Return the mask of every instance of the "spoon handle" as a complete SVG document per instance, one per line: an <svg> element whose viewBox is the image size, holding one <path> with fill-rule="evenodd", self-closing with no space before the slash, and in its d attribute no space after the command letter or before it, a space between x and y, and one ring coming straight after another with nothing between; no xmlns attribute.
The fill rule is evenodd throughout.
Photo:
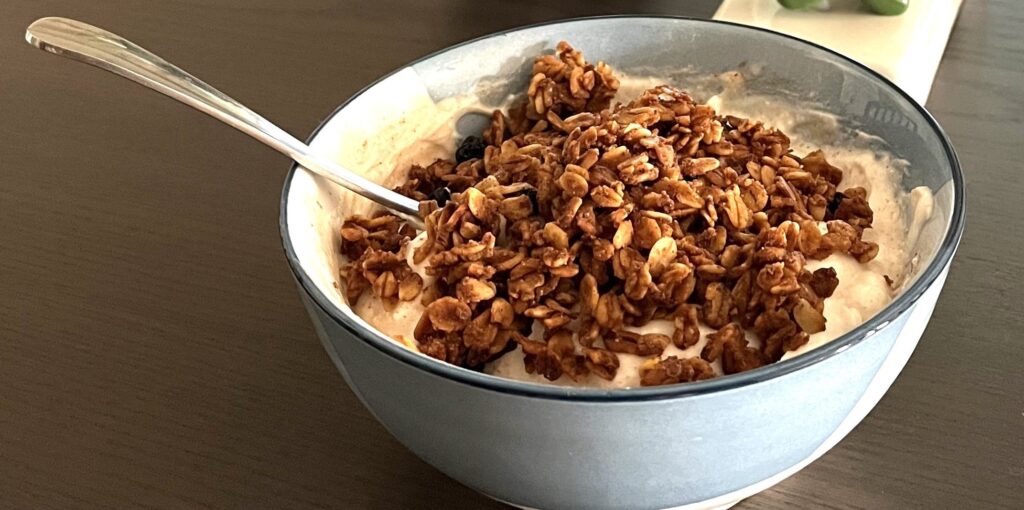
<svg viewBox="0 0 1024 510"><path fill-rule="evenodd" d="M156 55L117 35L79 21L57 17L47 17L35 21L26 30L26 40L32 45L48 52L84 62L129 79L201 111L230 125L284 154L308 169L397 213L418 228L423 228L416 201L389 190L311 152L309 147L280 128L235 100Z"/></svg>

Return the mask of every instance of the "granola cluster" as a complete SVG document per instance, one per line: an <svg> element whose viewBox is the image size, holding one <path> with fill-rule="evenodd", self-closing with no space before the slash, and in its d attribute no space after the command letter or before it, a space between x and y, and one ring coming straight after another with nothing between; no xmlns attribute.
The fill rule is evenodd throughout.
<svg viewBox="0 0 1024 510"><path fill-rule="evenodd" d="M650 356L639 373L643 385L671 384L714 377L716 360L726 375L773 363L826 327L822 306L839 283L833 269L806 270L805 261L845 252L864 263L877 256L878 246L861 238L873 219L864 188L837 190L843 171L829 164L820 150L800 158L791 152L789 137L756 121L720 114L670 86L655 87L627 104L610 104L619 84L607 64L587 64L580 53L563 41L555 54L537 58L526 99L505 113L496 110L484 138L464 145L455 161L439 160L426 167L414 166L398 191L422 201L427 239L411 253L414 264L424 263L433 281L428 287L406 262L413 230L391 214L347 219L342 230L342 251L351 262L341 271L350 303L367 290L384 300L421 300L426 309L414 332L421 352L460 366L477 368L519 345L525 355L526 370L553 380L565 375L576 380L589 374L612 380L619 367L618 354ZM669 344L688 349L700 341L700 323L714 329L697 357L661 356ZM672 321L673 335L639 334L627 330L655 320ZM451 199L442 205L428 200L441 187L452 191ZM530 334L536 322L543 326L543 338Z"/></svg>

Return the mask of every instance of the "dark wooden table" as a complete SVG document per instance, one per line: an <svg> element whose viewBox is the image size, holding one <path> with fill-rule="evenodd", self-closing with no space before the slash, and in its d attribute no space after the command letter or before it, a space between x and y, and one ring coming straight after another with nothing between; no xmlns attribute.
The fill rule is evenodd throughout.
<svg viewBox="0 0 1024 510"><path fill-rule="evenodd" d="M711 16L717 2L564 0L560 2L255 0L4 0L0 13L0 508L496 508L500 506L447 478L410 454L382 429L349 392L317 341L282 256L277 229L278 202L287 160L229 128L165 98L86 66L45 55L22 42L23 30L33 19L50 14L78 18L126 35L240 99L296 134L308 134L323 116L370 80L420 55L486 32L554 18L627 11ZM952 137L968 174L968 228L933 319L908 367L873 413L840 445L811 466L775 488L741 503L740 508L1024 507L1024 243L1021 207L1024 190L1024 8L1016 1L966 0L928 105Z"/></svg>

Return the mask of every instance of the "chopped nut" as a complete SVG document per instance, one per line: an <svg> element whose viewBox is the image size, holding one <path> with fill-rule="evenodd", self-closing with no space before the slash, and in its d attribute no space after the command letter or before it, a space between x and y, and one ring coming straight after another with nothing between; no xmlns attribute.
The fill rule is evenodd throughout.
<svg viewBox="0 0 1024 510"><path fill-rule="evenodd" d="M613 208L620 207L623 203L623 197L608 186L602 185L593 188L591 192L591 197L596 207Z"/></svg>
<svg viewBox="0 0 1024 510"><path fill-rule="evenodd" d="M619 367L619 362L618 358L613 352L603 349L589 348L585 348L584 353L586 357L586 365L590 372L606 380L613 380Z"/></svg>
<svg viewBox="0 0 1024 510"><path fill-rule="evenodd" d="M681 263L672 263L662 275L660 279L661 284L660 287L663 295L670 299L670 303L684 303L689 299L695 289L696 283L695 274L691 266Z"/></svg>
<svg viewBox="0 0 1024 510"><path fill-rule="evenodd" d="M697 343L700 337L699 322L697 308L693 305L684 304L679 306L675 312L673 322L675 328L672 339L677 348L684 349L691 347Z"/></svg>
<svg viewBox="0 0 1024 510"><path fill-rule="evenodd" d="M391 271L386 271L373 280L372 287L375 295L381 298L392 298L397 296L398 292L398 282L394 275Z"/></svg>
<svg viewBox="0 0 1024 510"><path fill-rule="evenodd" d="M809 340L809 336L808 332L802 331L786 338L783 343L783 349L786 351L793 351L805 345Z"/></svg>
<svg viewBox="0 0 1024 510"><path fill-rule="evenodd" d="M507 198L500 202L499 207L499 212L509 220L518 220L528 217L533 211L533 206L530 198L526 195L518 195L518 196Z"/></svg>
<svg viewBox="0 0 1024 510"><path fill-rule="evenodd" d="M464 277L458 284L456 288L457 295L459 299L465 302L472 303L489 300L495 297L496 293L496 289L494 284L490 282L485 282L475 278L469 277Z"/></svg>
<svg viewBox="0 0 1024 510"><path fill-rule="evenodd" d="M471 311L468 305L459 301L454 298L446 296L439 299L428 305L425 311L425 315L429 317L432 327L440 331L449 332L457 331L465 327L471 317Z"/></svg>
<svg viewBox="0 0 1024 510"><path fill-rule="evenodd" d="M745 201L741 198L738 186L734 185L725 192L726 201L724 205L726 216L733 228L738 229L744 229L750 226L753 222L752 214Z"/></svg>
<svg viewBox="0 0 1024 510"><path fill-rule="evenodd" d="M640 367L641 386L650 386L672 384L708 379L714 377L714 370L710 364L697 357L682 359L675 356L670 356L664 359L652 359Z"/></svg>
<svg viewBox="0 0 1024 510"><path fill-rule="evenodd" d="M625 295L635 301L640 301L645 297L652 284L652 276L647 263L643 262L640 266L628 272L625 283Z"/></svg>
<svg viewBox="0 0 1024 510"><path fill-rule="evenodd" d="M463 336L466 346L472 349L481 350L487 352L486 358L490 353L491 346L497 336L498 330L497 326L491 322L490 310L487 310L482 313L472 320L463 332ZM487 361L485 359L480 361Z"/></svg>
<svg viewBox="0 0 1024 510"><path fill-rule="evenodd" d="M618 298L613 294L610 293L601 295L598 301L594 316L598 324L603 327L609 329L617 328L621 324L623 317L623 313Z"/></svg>
<svg viewBox="0 0 1024 510"><path fill-rule="evenodd" d="M604 340L607 349L613 352L644 356L660 355L669 344L671 340L668 336L659 334L648 334L642 335L622 330L611 332Z"/></svg>
<svg viewBox="0 0 1024 510"><path fill-rule="evenodd" d="M398 293L399 299L403 301L410 301L416 298L421 292L423 285L423 281L419 274L414 273L410 273L407 277L402 280L399 286Z"/></svg>
<svg viewBox="0 0 1024 510"><path fill-rule="evenodd" d="M752 347L747 346L745 340L742 343L736 342L726 344L725 348L722 355L722 365L724 374L733 374L757 368L764 365L764 361L759 351Z"/></svg>
<svg viewBox="0 0 1024 510"><path fill-rule="evenodd" d="M614 256L615 250L615 246L609 241L602 239L598 239L593 242L592 248L592 252L595 259L602 262L610 260Z"/></svg>
<svg viewBox="0 0 1024 510"><path fill-rule="evenodd" d="M865 242L858 239L853 241L849 250L850 254L856 258L861 263L866 263L872 260L877 256L879 249L878 244L871 242Z"/></svg>
<svg viewBox="0 0 1024 510"><path fill-rule="evenodd" d="M505 328L507 328L511 326L515 317L515 314L511 304L506 300L502 298L496 298L491 302L490 315L491 320Z"/></svg>
<svg viewBox="0 0 1024 510"><path fill-rule="evenodd" d="M649 217L645 216L637 219L632 237L639 249L651 249L656 241L662 236L662 231L657 221Z"/></svg>
<svg viewBox="0 0 1024 510"><path fill-rule="evenodd" d="M708 335L708 340L701 352L701 358L709 362L717 361L724 351L727 344L734 343L742 343L746 345L742 329L737 323L730 323L725 325L715 332Z"/></svg>
<svg viewBox="0 0 1024 510"><path fill-rule="evenodd" d="M639 348L637 353L643 356L654 355L660 355L670 343L671 339L666 335L653 333L641 335L637 344Z"/></svg>
<svg viewBox="0 0 1024 510"><path fill-rule="evenodd" d="M731 295L722 283L718 282L714 282L709 284L705 292L705 301L702 310L702 317L705 323L712 327L721 327L728 323L731 306Z"/></svg>
<svg viewBox="0 0 1024 510"><path fill-rule="evenodd" d="M589 185L586 179L582 176L578 174L566 171L560 177L558 181L560 187L568 196L577 197L582 197L586 196L589 190Z"/></svg>

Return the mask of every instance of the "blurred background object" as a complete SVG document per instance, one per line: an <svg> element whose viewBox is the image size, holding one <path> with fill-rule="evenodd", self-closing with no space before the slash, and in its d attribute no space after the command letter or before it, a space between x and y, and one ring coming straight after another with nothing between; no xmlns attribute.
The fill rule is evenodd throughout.
<svg viewBox="0 0 1024 510"><path fill-rule="evenodd" d="M963 0L917 0L910 2L891 0L864 2L860 0L828 0L828 10L820 10L821 1L798 2L791 0L785 2L740 0L724 0L714 15L715 19L761 27L788 34L820 44L862 62L896 83L922 104L926 103L936 72ZM896 6L891 4L909 4L903 13L892 16L878 16L873 10L895 11ZM792 4L792 8L783 7L782 3Z"/></svg>
<svg viewBox="0 0 1024 510"><path fill-rule="evenodd" d="M860 0L861 6L878 15L899 15L905 13L909 5L909 0ZM829 0L778 0L779 4L788 9L803 10L815 9L820 10L829 10L831 6Z"/></svg>

